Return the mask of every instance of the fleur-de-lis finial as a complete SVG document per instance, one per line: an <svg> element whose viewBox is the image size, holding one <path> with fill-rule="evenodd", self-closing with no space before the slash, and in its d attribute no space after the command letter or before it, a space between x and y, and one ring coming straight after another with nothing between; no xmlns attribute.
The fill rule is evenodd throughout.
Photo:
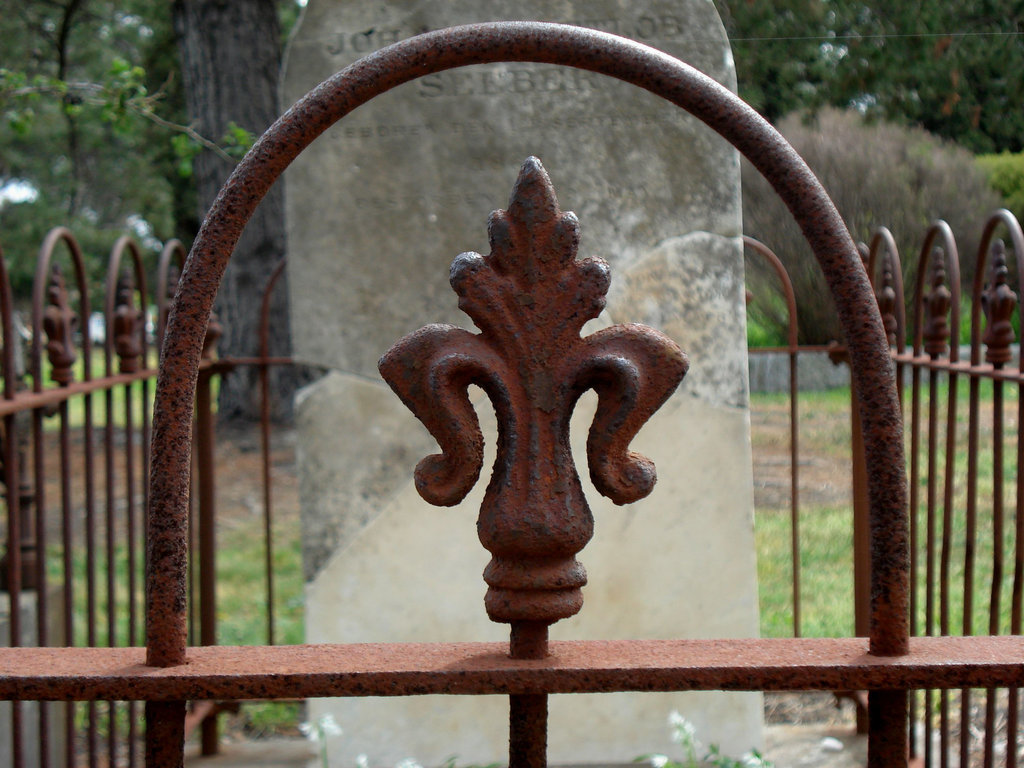
<svg viewBox="0 0 1024 768"><path fill-rule="evenodd" d="M925 313L926 321L923 333L925 352L934 358L944 355L947 351L950 338L950 330L947 316L951 307L951 293L945 284L946 276L944 252L941 248L935 248L932 253L930 272L930 290L925 299Z"/></svg>
<svg viewBox="0 0 1024 768"><path fill-rule="evenodd" d="M114 347L119 360L119 370L123 373L137 372L143 349L143 342L140 336L143 320L142 311L136 308L134 302L135 286L129 274L121 274L118 279L115 292L116 304L113 321Z"/></svg>
<svg viewBox="0 0 1024 768"><path fill-rule="evenodd" d="M883 265L883 274L880 288L876 295L885 330L888 343L891 347L896 344L898 327L898 322L896 314L896 299L895 282L892 262L891 258L885 258Z"/></svg>
<svg viewBox="0 0 1024 768"><path fill-rule="evenodd" d="M42 325L47 338L46 349L51 368L51 378L63 387L70 384L74 377L73 367L77 357L74 346L73 336L77 325L77 317L72 311L64 278L60 269L55 263L51 269L51 277L47 292L47 305L43 312Z"/></svg>
<svg viewBox="0 0 1024 768"><path fill-rule="evenodd" d="M569 442L569 419L578 398L589 388L598 393L598 409L586 444L591 477L598 491L620 505L647 496L656 481L653 462L629 450L629 443L650 415L666 401L687 371L687 360L675 343L657 331L640 325L618 325L581 338L582 325L602 311L610 281L609 265L597 258L576 259L580 228L574 214L561 212L548 176L537 158L529 158L522 167L507 210L492 213L488 226L491 254L462 253L451 264L450 281L462 308L482 331L477 335L450 325L429 325L397 342L381 359L378 367L386 381L436 438L443 452L421 460L414 477L422 498L435 505L457 505L477 481L481 469L483 437L466 389L473 383L483 388L492 402L498 419L497 457L478 520L479 539L493 556L483 575L489 588L484 603L492 620L513 624L513 647L518 623L547 625L579 611L587 573L574 557L592 537L593 521L573 462Z"/></svg>
<svg viewBox="0 0 1024 768"><path fill-rule="evenodd" d="M989 284L981 295L982 307L986 317L987 325L983 338L986 348L986 361L999 367L1012 359L1011 345L1015 339L1011 318L1017 303L1017 296L1008 284L1008 269L1006 263L1005 245L1000 239L993 242Z"/></svg>

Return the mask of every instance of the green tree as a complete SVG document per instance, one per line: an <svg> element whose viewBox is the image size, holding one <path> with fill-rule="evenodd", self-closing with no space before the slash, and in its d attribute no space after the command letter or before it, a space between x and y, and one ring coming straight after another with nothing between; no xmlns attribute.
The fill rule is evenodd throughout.
<svg viewBox="0 0 1024 768"><path fill-rule="evenodd" d="M15 0L0 18L0 141L0 190L15 185L31 194L27 201L0 206L0 239L12 264L17 288L23 291L31 277L35 252L45 231L59 222L71 226L100 272L114 234L130 230L162 240L180 234L174 214L177 203L189 195L172 170L169 144L155 137L167 131L145 117L159 110L168 124L180 113L180 93L175 90L168 63L160 67L161 53L173 44L169 13L152 13L154 4L142 0L37 2Z"/></svg>
<svg viewBox="0 0 1024 768"><path fill-rule="evenodd" d="M1018 108L1024 98L1024 6L1016 0L954 0L942 3L901 0L868 3L851 0L716 0L733 43L741 95L772 121L793 110L826 106L854 107L866 114L920 127L978 152L1019 151L1024 145L1024 112Z"/></svg>
<svg viewBox="0 0 1024 768"><path fill-rule="evenodd" d="M828 41L835 36L835 14L828 3L821 0L781 0L777 2L763 2L759 0L715 0L731 42L736 69L740 95L772 123L792 111L806 108L818 99L819 92L827 87L833 76L834 63L828 55Z"/></svg>
<svg viewBox="0 0 1024 768"><path fill-rule="evenodd" d="M279 115L278 85L281 63L281 33L276 0L248 0L242 3L219 0L174 0L173 13L189 115L197 130L206 135L261 134ZM259 354L260 294L273 268L286 252L283 188L279 183L270 190L246 226L221 284L216 307L225 331L219 345L222 354L250 358ZM219 402L220 420L257 418L259 413L259 390L256 384L257 371L252 367L237 368L221 383ZM199 212L207 210L234 165L206 147L194 160ZM269 345L271 356L290 355L290 331L286 289L283 285L273 293ZM294 368L272 368L278 416L290 414L291 393L304 379Z"/></svg>
<svg viewBox="0 0 1024 768"><path fill-rule="evenodd" d="M46 231L57 223L69 226L82 244L98 285L114 238L127 230L154 247L174 236L189 243L216 192L254 136L266 128L278 113L277 90L282 42L298 14L297 0L249 0L243 3L191 0L166 3L143 0L17 0L0 15L0 200L0 240L12 269L16 291L24 297L30 289L36 251ZM258 211L234 257L218 301L218 312L227 329L220 346L222 354L247 357L257 354L259 296L271 267L284 254L284 219L279 188ZM221 387L221 418L252 417L257 413L252 377L241 368ZM277 289L270 354L286 357L290 351L285 289ZM287 372L275 371L280 416L287 415L291 391L299 380ZM25 193L22 202L4 201L3 190Z"/></svg>

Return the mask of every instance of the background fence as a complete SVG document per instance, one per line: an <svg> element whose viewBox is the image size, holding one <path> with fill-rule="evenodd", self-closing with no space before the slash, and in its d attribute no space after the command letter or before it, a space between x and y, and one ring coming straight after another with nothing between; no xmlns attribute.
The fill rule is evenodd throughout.
<svg viewBox="0 0 1024 768"><path fill-rule="evenodd" d="M943 221L926 230L919 252L904 265L890 232L881 227L861 249L890 338L904 412L909 466L911 552L911 633L918 636L1021 634L1024 581L1024 483L1019 483L1024 453L1019 427L1024 419L1023 377L1018 353L1019 299L1024 275L1024 239L1019 222L1007 211L998 211L984 224L971 285L961 285L961 264L954 234ZM1024 758L1018 689L919 692L911 697L911 754L929 765L1015 765ZM796 347L795 319L789 330L791 441L792 627L795 635L801 635L801 561L807 552L801 546L801 525L813 521L814 510L800 509L799 359L806 350ZM867 502L858 413L851 407L851 445L854 611L856 635L867 635L868 593ZM779 262L781 294L790 307L797 301ZM748 248L759 258L775 258L763 244L747 241ZM844 358L839 345L830 351L836 362ZM960 339L968 342L966 357L961 355Z"/></svg>
<svg viewBox="0 0 1024 768"><path fill-rule="evenodd" d="M4 524L6 545L0 574L7 597L5 642L15 646L129 646L143 644L144 511L147 503L152 398L158 349L185 250L179 241L170 241L159 255L145 254L129 237L118 239L109 255L104 282L98 286L88 278L97 256L84 254L71 231L60 227L49 232L38 254L31 297L13 297L4 261L0 259L0 320L3 337L0 457L6 505ZM131 702L68 704L12 702L0 730L0 757L13 766L138 764L142 707ZM262 371L279 360L218 360L214 349L221 330L214 317L207 338L198 391L194 437L190 642L196 645L217 643L215 540L215 391L218 378L239 365L259 365ZM273 606L269 449L269 399L264 387L263 457L266 603ZM216 705L208 702L194 704L188 725L202 729L204 752L216 751ZM274 643L274 615L269 609L265 642Z"/></svg>

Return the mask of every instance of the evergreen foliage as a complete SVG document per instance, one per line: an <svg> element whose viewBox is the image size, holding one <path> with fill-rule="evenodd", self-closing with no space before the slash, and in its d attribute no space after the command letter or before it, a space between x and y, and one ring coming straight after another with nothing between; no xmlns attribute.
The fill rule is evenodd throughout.
<svg viewBox="0 0 1024 768"><path fill-rule="evenodd" d="M1020 151L1024 146L1024 36L1024 5L1016 0L952 0L940 3L893 0L886 3L839 0L715 0L734 48L740 94L772 122L793 111L825 107L855 108L871 117L921 127L936 135L953 140L974 152Z"/></svg>

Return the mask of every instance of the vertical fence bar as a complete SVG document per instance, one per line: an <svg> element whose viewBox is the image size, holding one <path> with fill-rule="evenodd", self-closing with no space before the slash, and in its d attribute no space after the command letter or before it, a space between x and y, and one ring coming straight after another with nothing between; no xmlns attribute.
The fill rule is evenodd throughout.
<svg viewBox="0 0 1024 768"><path fill-rule="evenodd" d="M22 479L21 432L16 414L12 413L3 417L3 468L7 513L7 538L3 577L9 600L9 643L13 648L22 645L21 590L25 581L23 557L24 536L22 514ZM2 385L3 399L9 401L15 399L20 373L15 351L21 352L20 343L14 328L13 315L13 299L3 250L0 246L0 328L3 336L0 351L3 381ZM10 706L10 752L13 768L23 768L23 711L21 701L11 701Z"/></svg>
<svg viewBox="0 0 1024 768"><path fill-rule="evenodd" d="M259 375L261 399L261 416L260 431L261 435L264 523L267 644L275 645L275 600L272 486L270 429L271 415L269 376L269 331L271 303L273 292L286 267L286 259L282 258L276 265L265 286L262 299L260 319L260 352Z"/></svg>
<svg viewBox="0 0 1024 768"><path fill-rule="evenodd" d="M200 645L215 645L217 641L216 622L216 567L215 512L215 478L212 470L214 458L214 422L212 392L212 374L209 368L199 373L196 398L196 429L195 448L199 471L198 476L199 504L200 616ZM215 715L203 719L201 730L201 751L204 756L216 755L218 751L218 722Z"/></svg>
<svg viewBox="0 0 1024 768"><path fill-rule="evenodd" d="M1017 305L1017 297L1009 286L1005 247L1002 241L997 240L992 243L991 254L992 258L988 285L982 296L982 308L986 316L987 326L983 339L986 346L986 359L997 373L1013 358L1009 347L1016 337L1010 320ZM993 635L1000 634L1005 540L1003 481L1004 459L1004 383L998 376L993 382L993 517L992 537L993 561L990 595L988 632ZM990 688L986 694L985 737L985 765L994 762L994 745L996 725L997 691ZM1007 741L1007 762L1016 749L1015 743Z"/></svg>
<svg viewBox="0 0 1024 768"><path fill-rule="evenodd" d="M1021 436L1021 426L1024 422L1024 384L1019 381L1016 389L1017 401L1017 422L1016 483L1014 529L1014 572L1011 601L1010 633L1016 635L1022 634L1022 601L1024 597L1024 475L1024 440ZM1020 712L1020 691L1016 688L1009 688L1008 695L1007 737L1007 768L1016 768L1018 761L1018 740ZM1018 283L1024 282L1024 235L1016 218L1002 217L1009 229L1016 262ZM1018 373L1024 372L1024 355L1020 355L1018 347ZM1020 318L1020 309L1018 304L1018 321Z"/></svg>
<svg viewBox="0 0 1024 768"><path fill-rule="evenodd" d="M111 252L107 270L105 298L105 306L120 373L136 373L140 368L140 360L144 361L146 346L145 320L146 298L145 270L138 247L130 237L122 236L115 244ZM129 382L123 385L123 462L125 482L125 504L127 579L127 646L137 646L139 641L138 612L139 593L138 584L138 549L140 544L137 507L136 462L137 443L135 434L133 384ZM136 765L136 745L138 741L137 704L131 701L127 703L128 731L128 761L130 768ZM126 252L129 256L132 269L122 272L122 264ZM139 296L139 308L135 303L136 292ZM143 401L141 408L144 412L148 404Z"/></svg>
<svg viewBox="0 0 1024 768"><path fill-rule="evenodd" d="M547 744L548 698L546 694L510 695L510 725L509 768L547 768ZM519 621L511 624L510 655L513 659L540 659L548 656L548 623L532 621Z"/></svg>
<svg viewBox="0 0 1024 768"><path fill-rule="evenodd" d="M799 380L798 370L799 334L795 293L786 268L776 254L762 242L748 236L743 236L743 243L767 261L774 271L780 282L787 308L787 346L789 369L789 391L791 527L790 545L792 576L793 636L801 637L801 568L799 514L800 505L799 482Z"/></svg>
<svg viewBox="0 0 1024 768"><path fill-rule="evenodd" d="M910 633L915 636L920 635L920 593L919 560L920 545L919 494L920 470L920 388L921 384L920 367L914 364L911 373L910 468L908 516L910 527ZM912 729L910 735L910 757L915 758L920 756L922 748L927 755L927 749L918 745L916 729ZM920 340L915 337L914 352L915 359L920 352ZM917 697L914 697L911 707L911 715L916 717ZM915 323L915 336L917 337L919 324Z"/></svg>
<svg viewBox="0 0 1024 768"><path fill-rule="evenodd" d="M83 398L83 433L85 501L86 591L86 638L88 646L94 647L98 644L97 629L97 593L96 574L97 566L96 517L93 404L91 394L86 394ZM97 704L89 701L87 705L87 728L86 735L88 759L90 768L99 768ZM86 380L91 379L91 354L86 354L85 374Z"/></svg>
<svg viewBox="0 0 1024 768"><path fill-rule="evenodd" d="M950 331L948 316L953 297L946 283L947 276L942 250L937 249L923 253L919 266L919 277L928 277L929 292L920 296L926 318L923 332L924 350L930 362L928 378L928 411L926 511L926 578L924 634L930 637L941 632L938 614L942 611L943 590L936 566L936 560L941 558L939 537L945 531L938 531L937 509L939 505L938 486L939 408L940 404L939 373L935 364L949 353ZM946 766L946 735L948 728L948 696L943 690L938 695L939 717L940 765ZM931 735L933 692L929 689L925 694L925 714L926 766L934 763L934 743Z"/></svg>
<svg viewBox="0 0 1024 768"><path fill-rule="evenodd" d="M118 644L118 613L116 566L118 561L117 548L117 516L116 511L117 479L116 439L115 432L116 412L113 387L104 387L104 439L105 505L106 614L107 645L115 648ZM114 373L114 317L107 300L104 310L104 376L111 377ZM111 700L107 705L107 756L116 755L118 740L117 703Z"/></svg>
<svg viewBox="0 0 1024 768"><path fill-rule="evenodd" d="M19 498L20 475L17 420L14 414L4 416L4 479L8 514L7 523L6 584L9 600L9 644L13 647L22 645L21 606L22 569L21 554L22 539ZM22 705L20 701L12 701L10 722L11 732L11 756L14 768L23 768L23 728ZM9 400L14 398L12 367L7 365L11 354L12 337L9 332L8 306L3 307L4 321L4 397ZM2 290L7 293L6 269L0 277L3 281ZM0 252L0 262L4 259Z"/></svg>
<svg viewBox="0 0 1024 768"><path fill-rule="evenodd" d="M75 604L74 599L74 540L71 477L72 470L71 459L68 401L64 399L59 406L60 435L59 442L61 481L62 547L64 584L63 589L64 606L63 627L64 644L68 646L76 645L74 631ZM64 707L65 762L69 767L75 764L75 730L74 726L76 703L68 702Z"/></svg>
<svg viewBox="0 0 1024 768"><path fill-rule="evenodd" d="M49 634L47 624L47 618L49 614L48 583L46 572L46 557L47 541L46 522L45 459L43 419L44 414L41 408L35 408L32 414L34 480L36 501L35 537L37 549L36 572L35 579L37 586L36 608L37 612L36 643L42 648L49 644ZM50 747L49 706L48 702L38 702L39 760L40 768L49 768L50 764L49 745Z"/></svg>
<svg viewBox="0 0 1024 768"><path fill-rule="evenodd" d="M1019 635L1024 631L1022 619L1022 600L1024 600L1024 475L1024 440L1021 436L1020 425L1024 425L1024 383L1018 382L1017 389L1017 422L1018 426L1015 474L1016 483L1014 527L1014 572L1011 602L1010 634ZM1017 768L1017 746L1020 712L1020 693L1018 688L1010 688L1008 692L1007 759L1007 768ZM1024 355L1018 354L1018 373L1024 373Z"/></svg>

